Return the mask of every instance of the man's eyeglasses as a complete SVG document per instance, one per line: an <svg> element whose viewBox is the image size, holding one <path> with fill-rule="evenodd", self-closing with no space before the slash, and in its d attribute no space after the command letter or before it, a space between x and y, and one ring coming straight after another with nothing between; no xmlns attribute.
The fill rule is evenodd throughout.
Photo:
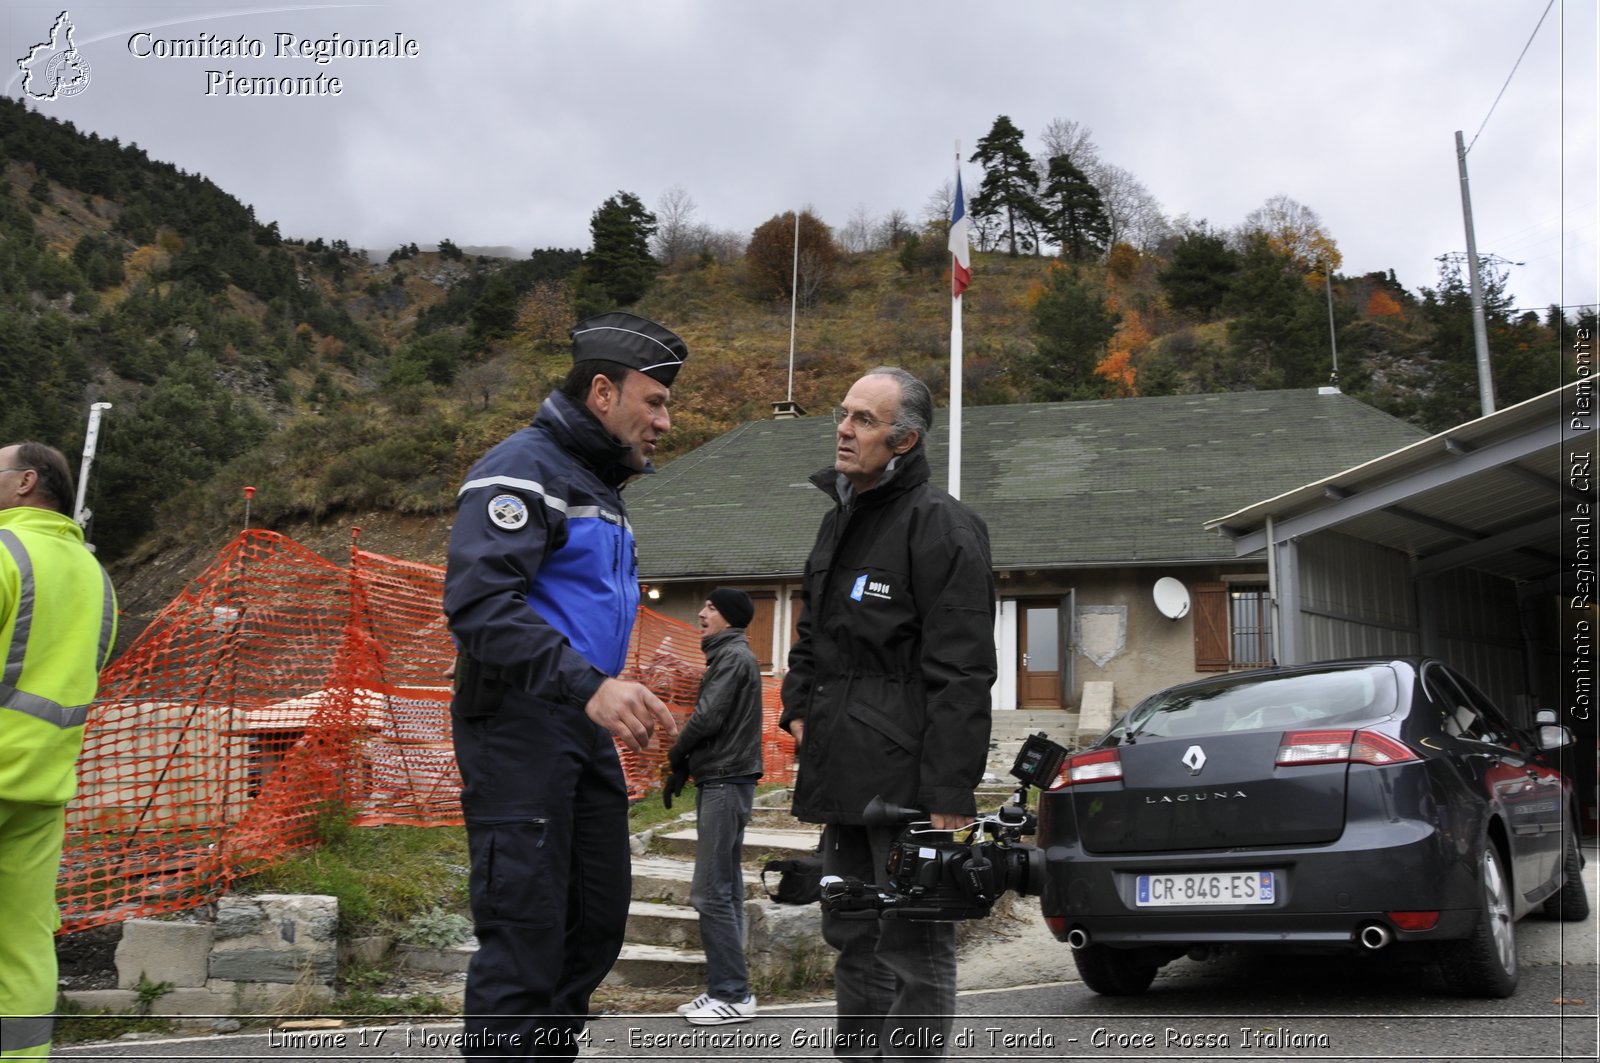
<svg viewBox="0 0 1600 1063"><path fill-rule="evenodd" d="M5 468L0 468L0 472L15 471L19 472L26 471L37 471L37 469L30 467L7 467Z"/></svg>
<svg viewBox="0 0 1600 1063"><path fill-rule="evenodd" d="M860 410L853 412L847 411L842 405L834 408L832 412L833 420L836 426L841 425L847 419L855 430L865 432L886 425L890 422L880 420L865 411Z"/></svg>

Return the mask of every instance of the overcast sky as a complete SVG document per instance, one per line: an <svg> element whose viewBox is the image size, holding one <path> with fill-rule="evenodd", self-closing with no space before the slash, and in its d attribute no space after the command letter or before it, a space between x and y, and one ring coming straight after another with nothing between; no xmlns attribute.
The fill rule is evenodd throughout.
<svg viewBox="0 0 1600 1063"><path fill-rule="evenodd" d="M1466 250L1454 134L1465 133L1479 252L1511 260L1510 290L1517 307L1592 304L1597 296L1596 4L1585 1L1533 0L1121 0L1016 0L984 5L935 0L475 0L471 3L261 4L180 2L67 5L90 80L76 95L31 101L35 108L210 178L293 238L318 236L385 251L400 243L587 248L589 215L608 196L627 189L653 209L672 185L691 195L699 223L744 233L793 206L809 206L837 229L861 208L877 219L895 208L919 218L928 197L953 175L956 142L968 157L1000 113L1010 117L1037 152L1040 132L1055 118L1091 128L1103 160L1132 172L1168 214L1230 227L1280 192L1316 211L1343 253L1345 274L1392 269L1408 290L1436 284L1438 255ZM8 96L26 95L17 62L48 37L63 5L7 4ZM396 41L416 54L394 58L276 58L280 35L312 41L338 37ZM229 71L237 78L338 78L340 93L275 99L227 94ZM243 37L262 57L172 54ZM964 163L964 183L975 189L982 170Z"/></svg>

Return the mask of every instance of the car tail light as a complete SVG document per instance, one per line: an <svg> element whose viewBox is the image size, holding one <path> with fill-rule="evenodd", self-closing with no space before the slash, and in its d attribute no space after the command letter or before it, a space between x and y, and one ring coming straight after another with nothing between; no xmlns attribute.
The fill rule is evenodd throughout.
<svg viewBox="0 0 1600 1063"><path fill-rule="evenodd" d="M1045 919L1047 926L1053 933L1059 937L1065 934L1067 927L1067 919L1063 916L1046 916Z"/></svg>
<svg viewBox="0 0 1600 1063"><path fill-rule="evenodd" d="M1376 765L1384 765L1417 760L1417 755L1402 743L1386 735L1371 731L1357 731L1350 755L1350 761Z"/></svg>
<svg viewBox="0 0 1600 1063"><path fill-rule="evenodd" d="M1057 788L1088 783L1120 781L1123 775L1119 752L1115 749L1105 749L1080 754L1068 758L1060 772Z"/></svg>
<svg viewBox="0 0 1600 1063"><path fill-rule="evenodd" d="M1431 911L1397 911L1385 912L1386 916L1398 930L1413 932L1427 931L1433 929L1437 924L1441 913L1436 910Z"/></svg>
<svg viewBox="0 0 1600 1063"><path fill-rule="evenodd" d="M1386 735L1374 731L1319 730L1288 732L1282 738L1276 760L1277 766L1295 766L1332 763L1366 763L1380 766L1419 759L1408 747Z"/></svg>

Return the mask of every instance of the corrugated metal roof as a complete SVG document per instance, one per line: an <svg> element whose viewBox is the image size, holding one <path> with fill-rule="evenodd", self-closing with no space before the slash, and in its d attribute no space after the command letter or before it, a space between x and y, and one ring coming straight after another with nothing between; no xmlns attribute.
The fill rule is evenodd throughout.
<svg viewBox="0 0 1600 1063"><path fill-rule="evenodd" d="M1574 447L1593 455L1593 384L1580 381L1547 393L1207 521L1207 526L1233 537L1240 555L1264 548L1267 520L1273 520L1276 539L1331 529L1401 551L1415 559L1421 575L1464 565L1520 581L1544 578L1577 562L1566 556L1576 541L1563 534L1563 517L1576 503L1594 500L1593 476L1584 477L1588 495L1574 483L1568 460ZM1571 416L1586 385L1590 414L1585 419Z"/></svg>
<svg viewBox="0 0 1600 1063"><path fill-rule="evenodd" d="M961 495L989 524L996 568L1013 569L1214 562L1234 559L1231 544L1203 527L1207 518L1412 444L1425 433L1343 394L1309 389L965 408ZM834 426L828 416L748 422L630 486L627 495L644 580L787 577L799 573L829 501L807 478L832 462ZM947 411L940 410L929 455L937 483L946 482Z"/></svg>

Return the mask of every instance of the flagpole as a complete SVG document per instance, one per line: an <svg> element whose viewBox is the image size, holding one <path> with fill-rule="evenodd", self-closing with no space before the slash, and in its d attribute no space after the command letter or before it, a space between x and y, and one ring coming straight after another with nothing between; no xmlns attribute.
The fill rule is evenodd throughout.
<svg viewBox="0 0 1600 1063"><path fill-rule="evenodd" d="M959 500L961 488L963 351L962 304L956 277L957 261L952 247L952 278L951 291L952 309L951 326L950 415L948 477L948 492ZM957 200L953 210L952 229L957 223L956 212L964 212L960 182L960 148L957 140L955 153L957 192ZM964 231L960 239L966 240Z"/></svg>
<svg viewBox="0 0 1600 1063"><path fill-rule="evenodd" d="M791 289L791 321L789 351L788 384L785 401L792 406L793 398L793 381L798 282L798 263L800 228L800 211L795 210L795 221Z"/></svg>

